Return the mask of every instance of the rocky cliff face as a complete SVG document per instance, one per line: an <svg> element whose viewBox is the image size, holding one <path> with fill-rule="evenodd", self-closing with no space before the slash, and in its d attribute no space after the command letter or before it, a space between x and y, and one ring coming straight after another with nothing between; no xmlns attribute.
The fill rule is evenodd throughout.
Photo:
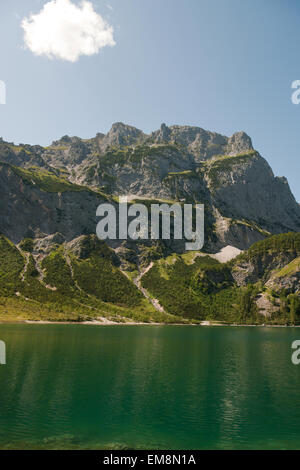
<svg viewBox="0 0 300 470"><path fill-rule="evenodd" d="M95 233L96 221L96 210L99 204L107 201L107 199L93 191L73 185L66 185L54 175L47 179L44 172L45 181L37 179L29 173L23 171L19 171L14 167L0 163L0 232L17 244L25 237L42 238L59 232L64 240L68 241L82 234Z"/></svg>
<svg viewBox="0 0 300 470"><path fill-rule="evenodd" d="M35 234L49 234L60 231L67 239L95 229L94 213L99 197L99 190L108 196L128 195L132 199L138 198L196 203L204 203L206 208L206 251L215 251L229 244L241 249L246 249L253 243L270 234L300 230L300 206L296 203L285 178L275 178L269 165L253 148L251 140L244 132L238 132L229 138L197 127L162 125L160 129L148 135L133 127L120 123L115 123L107 135L99 134L91 139L65 136L48 147L21 145L17 146L0 140L0 160L25 171L47 171L55 178L69 183L68 191L46 190L27 178L27 187L18 181L16 173L2 166L0 229L13 239L17 240L27 226ZM74 185L85 186L79 192ZM20 220L17 225L16 211Z"/></svg>
<svg viewBox="0 0 300 470"><path fill-rule="evenodd" d="M231 323L261 324L265 322L285 324L300 324L300 239L300 209L290 190L286 179L275 177L269 165L252 146L251 139L240 131L230 138L195 127L162 125L159 130L147 135L131 126L115 123L109 133L88 140L66 136L46 147L12 144L0 140L0 235L0 285L0 320L17 312L17 319L83 320L128 321L186 322L217 321ZM202 252L185 252L185 240L131 241L120 240L101 242L95 236L97 222L96 209L103 202L117 203L118 196L125 196L132 202L141 201L148 205L152 202L205 203L205 244ZM228 263L222 258L226 251L238 257ZM239 250L248 250L238 256Z"/></svg>

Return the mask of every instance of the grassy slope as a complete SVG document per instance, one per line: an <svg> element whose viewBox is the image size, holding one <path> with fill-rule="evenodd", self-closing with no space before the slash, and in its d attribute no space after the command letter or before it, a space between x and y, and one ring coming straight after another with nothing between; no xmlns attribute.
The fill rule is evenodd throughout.
<svg viewBox="0 0 300 470"><path fill-rule="evenodd" d="M20 167L14 166L4 162L0 162L0 167L9 167L15 174L21 178L24 183L33 186L37 187L43 191L52 193L75 192L87 191L96 193L109 200L113 198L100 191L91 190L89 187L75 184L70 182L63 176L58 176L46 170L40 168L34 167L29 168L25 169ZM61 175L63 175L63 171L60 171Z"/></svg>
<svg viewBox="0 0 300 470"><path fill-rule="evenodd" d="M263 323L267 320L260 315L255 302L258 294L266 289L259 283L238 288L231 276L231 270L238 264L247 261L262 263L271 257L276 257L286 252L291 253L296 257L300 252L300 233L289 233L270 237L253 245L248 251L240 255L230 263L222 264L206 256L196 258L191 254L175 255L155 263L153 267L142 279L142 284L153 296L158 298L166 310L177 315L181 315L199 320L214 320L232 323ZM295 303L294 294L282 292L280 303L280 310L268 321L272 323L289 323L291 319L292 308ZM299 260L297 259L281 271L285 273L294 269ZM300 310L295 311L292 323L300 323ZM268 264L264 268L268 270Z"/></svg>
<svg viewBox="0 0 300 470"><path fill-rule="evenodd" d="M172 322L176 319L157 312L154 308L143 296L134 284L113 264L110 251L107 247L102 251L91 252L86 259L79 259L72 253L66 252L62 246L43 259L40 270L37 269L36 262L33 256L29 253L22 252L3 236L0 236L0 320L4 321L27 320L75 321L91 320L100 317L106 317L112 320L122 322L129 319L135 321ZM43 278L41 279L41 267L43 272Z"/></svg>
<svg viewBox="0 0 300 470"><path fill-rule="evenodd" d="M262 323L265 319L256 311L254 299L265 288L258 284L245 287L237 287L231 275L231 271L235 265L247 261L263 262L266 258L266 253L274 257L285 252L293 253L296 259L280 272L289 273L299 266L300 242L300 233L291 233L272 237L257 243L230 263L222 264L207 256L195 256L195 253L177 254L156 261L153 266L142 278L142 284L153 298L159 299L167 314L157 312L148 300L142 295L133 282L119 270L113 252L102 242L84 245L85 251L83 256L61 245L43 259L38 267L35 258L31 253L32 245L28 240L20 244L19 249L3 236L0 236L0 320L12 321L30 319L34 320L75 321L90 320L101 316L120 322L130 319L135 321L174 322L182 316L191 321L213 320L231 323ZM298 323L300 317L297 300L293 294L283 292L280 296L281 310L274 318L277 323L293 321Z"/></svg>
<svg viewBox="0 0 300 470"><path fill-rule="evenodd" d="M272 236L265 239L254 244L245 252L241 254L234 260L234 265L241 261L249 261L261 258L266 254L276 255L277 254L281 254L286 252L290 253L294 253L295 256L300 255L300 232L292 232L288 233L282 234Z"/></svg>
<svg viewBox="0 0 300 470"><path fill-rule="evenodd" d="M299 271L300 271L300 256L298 257L281 269L276 273L276 277L278 277L278 278L292 275Z"/></svg>
<svg viewBox="0 0 300 470"><path fill-rule="evenodd" d="M222 184L222 178L223 174L227 174L231 169L237 165L246 164L250 164L252 159L259 154L254 150L243 154L233 155L235 156L222 155L214 158L210 161L205 162L205 167L213 189L219 188Z"/></svg>
<svg viewBox="0 0 300 470"><path fill-rule="evenodd" d="M191 256L182 255L184 256L175 255L155 263L154 267L143 277L142 284L153 296L158 298L166 311L192 319L199 321L210 320L229 322L237 321L239 314L235 305L240 296L241 290L235 287L228 274L228 268L217 261L207 256L197 257L191 263ZM221 274L222 282L218 282L218 278Z"/></svg>

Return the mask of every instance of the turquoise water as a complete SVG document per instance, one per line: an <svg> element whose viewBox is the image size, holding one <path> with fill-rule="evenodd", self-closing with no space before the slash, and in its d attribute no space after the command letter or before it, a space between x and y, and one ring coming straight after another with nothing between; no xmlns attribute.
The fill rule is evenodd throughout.
<svg viewBox="0 0 300 470"><path fill-rule="evenodd" d="M291 342L300 338L300 328L261 328L154 326L112 326L103 327L79 325L0 325L0 339L5 341L7 346L7 366L0 365L0 448L112 448L181 449L300 448L300 367L291 364Z"/></svg>

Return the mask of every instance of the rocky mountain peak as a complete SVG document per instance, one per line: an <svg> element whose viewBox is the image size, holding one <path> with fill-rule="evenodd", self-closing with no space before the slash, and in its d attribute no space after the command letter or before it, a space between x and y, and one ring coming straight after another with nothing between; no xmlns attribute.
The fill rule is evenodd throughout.
<svg viewBox="0 0 300 470"><path fill-rule="evenodd" d="M145 138L145 134L140 130L132 126L125 124L121 122L117 122L112 125L110 130L103 140L105 145L132 145Z"/></svg>
<svg viewBox="0 0 300 470"><path fill-rule="evenodd" d="M155 131L151 134L151 138L153 139L155 143L159 143L170 142L172 139L171 133L171 129L164 123L162 123L159 130Z"/></svg>
<svg viewBox="0 0 300 470"><path fill-rule="evenodd" d="M52 142L51 146L58 146L67 145L67 146L80 141L82 140L80 138L75 136L71 137L67 135L64 136L59 139L60 140L54 141Z"/></svg>
<svg viewBox="0 0 300 470"><path fill-rule="evenodd" d="M251 139L245 132L241 131L233 134L228 140L228 155L236 155L249 152L249 151L253 150L252 140Z"/></svg>
<svg viewBox="0 0 300 470"><path fill-rule="evenodd" d="M156 143L176 143L185 146L196 158L201 160L210 158L215 155L220 155L224 154L231 155L236 155L249 152L253 149L251 138L244 132L238 132L229 138L217 133L208 131L202 128L194 126L186 126L174 125L169 127L164 124L162 124L159 130L155 131L151 134L150 139Z"/></svg>

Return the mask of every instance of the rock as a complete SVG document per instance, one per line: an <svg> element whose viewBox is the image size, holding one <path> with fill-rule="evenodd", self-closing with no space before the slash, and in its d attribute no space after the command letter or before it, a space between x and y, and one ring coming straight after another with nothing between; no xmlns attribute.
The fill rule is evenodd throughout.
<svg viewBox="0 0 300 470"><path fill-rule="evenodd" d="M250 137L244 132L241 131L234 134L233 135L233 136L228 139L228 155L234 155L243 154L253 150L252 142Z"/></svg>
<svg viewBox="0 0 300 470"><path fill-rule="evenodd" d="M116 146L129 145L136 144L144 140L146 136L141 130L135 128L135 127L124 124L122 122L118 122L113 124L110 130L106 136L102 139L101 146L104 148L111 146Z"/></svg>
<svg viewBox="0 0 300 470"><path fill-rule="evenodd" d="M35 184L24 180L7 165L0 164L0 231L15 243L19 243L24 238L41 238L60 233L64 240L71 240L77 236L90 233L94 235L97 222L96 211L99 204L107 201L104 197L87 189L81 191L76 188L60 192L50 192L43 190Z"/></svg>
<svg viewBox="0 0 300 470"><path fill-rule="evenodd" d="M33 184L25 183L12 169L2 167L0 171L0 197L0 229L16 242L22 238L30 236L42 238L58 232L68 241L75 237L88 233L95 233L95 211L98 203L104 199L96 191L116 196L129 196L131 200L144 199L149 202L160 200L189 203L204 203L206 210L206 239L205 250L216 252L228 245L244 250L257 241L271 234L300 230L300 207L295 200L285 178L275 177L269 165L253 148L250 137L243 132L236 132L231 138L193 126L169 126L162 124L159 130L147 135L137 128L119 122L114 124L106 135L98 133L94 139L64 136L47 148L26 145L18 146L0 140L0 160L16 167L25 168L37 167L48 172L61 179L88 187L86 191L45 192Z"/></svg>

